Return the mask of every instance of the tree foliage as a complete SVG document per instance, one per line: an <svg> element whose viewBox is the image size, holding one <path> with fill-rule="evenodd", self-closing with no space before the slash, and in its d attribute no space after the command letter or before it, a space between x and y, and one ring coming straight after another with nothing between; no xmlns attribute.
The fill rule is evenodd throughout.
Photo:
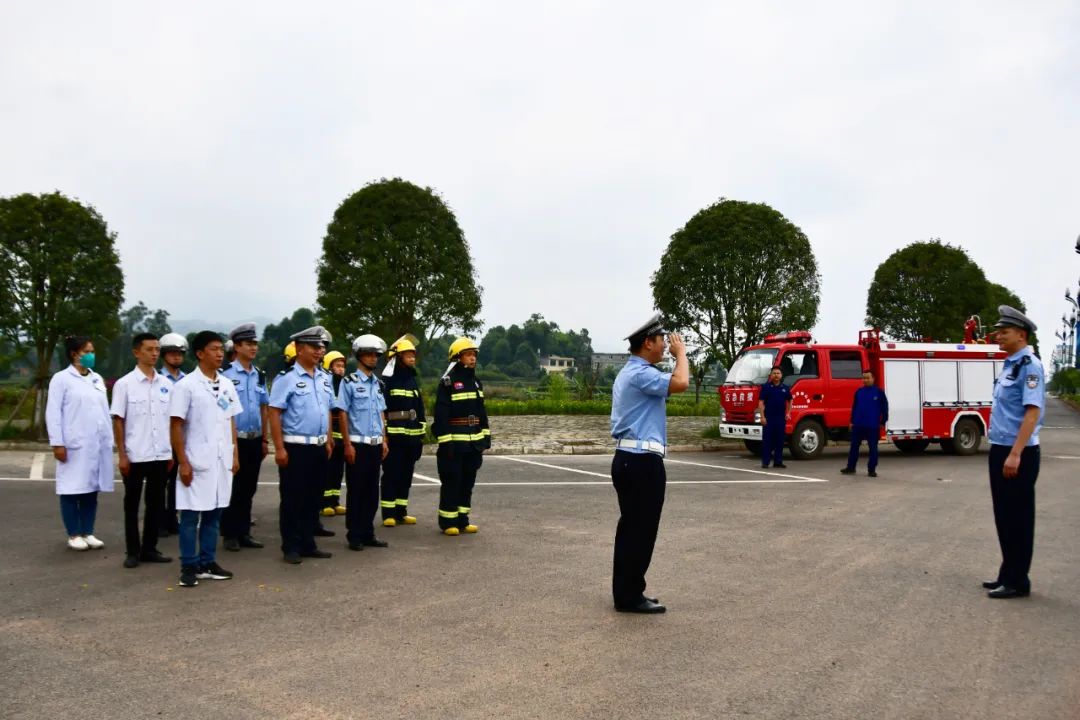
<svg viewBox="0 0 1080 720"><path fill-rule="evenodd" d="M336 210L323 242L323 254L318 266L318 302L321 321L337 338L369 331L391 340L409 331L422 339L439 337L455 329L470 332L478 329L482 289L477 285L468 243L452 211L431 188L422 188L399 178L371 183L344 200Z"/></svg>
<svg viewBox="0 0 1080 720"><path fill-rule="evenodd" d="M54 192L40 195L26 194L0 199L0 333L17 348L32 346L38 360L33 382L40 397L47 382L56 348L63 337L72 334L87 335L106 345L119 330L118 311L123 298L124 280L115 246L115 234L110 232L102 216L92 207ZM35 398L34 429L41 432L44 405Z"/></svg>
<svg viewBox="0 0 1080 720"><path fill-rule="evenodd" d="M802 231L769 205L723 199L697 213L673 235L652 281L654 303L673 327L689 332L689 343L700 346L728 367L742 347L762 340L765 334L786 329L809 328L816 322L820 295L820 276L809 240Z"/></svg>
<svg viewBox="0 0 1080 720"><path fill-rule="evenodd" d="M898 340L931 339L942 342L955 342L963 339L963 324L972 314L983 314L984 323L990 325L997 319L996 308L988 309L991 298L991 286L982 270L963 249L934 239L926 242L916 242L895 252L878 266L868 292L866 316L867 323L882 330L888 336ZM1002 286L996 286L1015 302L1020 301Z"/></svg>
<svg viewBox="0 0 1080 720"><path fill-rule="evenodd" d="M593 352L588 329L562 331L558 324L547 320L540 313L534 313L521 325L514 324L507 328L501 325L491 328L480 341L479 360L484 369L501 371L513 377L536 377L540 371L539 358L550 355L574 358L576 367L585 367L589 362Z"/></svg>
<svg viewBox="0 0 1080 720"><path fill-rule="evenodd" d="M297 308L290 317L283 318L279 323L268 324L263 330L255 363L271 377L276 376L285 366L283 351L290 341L291 335L317 324L315 314L310 308ZM346 356L350 354L347 349L349 341L334 334L333 348L346 347L343 351Z"/></svg>
<svg viewBox="0 0 1080 720"><path fill-rule="evenodd" d="M137 304L120 312L118 317L119 331L115 338L104 348L99 351L100 358L96 370L106 378L121 376L134 367L135 362L131 352L131 342L134 335L143 332L152 333L159 337L171 331L168 319L170 313L163 309L150 310L141 299Z"/></svg>

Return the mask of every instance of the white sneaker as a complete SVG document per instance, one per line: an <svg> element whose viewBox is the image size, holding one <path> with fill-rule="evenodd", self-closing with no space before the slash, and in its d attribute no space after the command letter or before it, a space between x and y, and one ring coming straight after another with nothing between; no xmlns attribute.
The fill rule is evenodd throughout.
<svg viewBox="0 0 1080 720"><path fill-rule="evenodd" d="M89 549L89 546L82 536L78 536L68 538L67 544L70 549L80 551L85 551Z"/></svg>
<svg viewBox="0 0 1080 720"><path fill-rule="evenodd" d="M101 549L105 547L105 544L93 535L87 535L83 537L83 538L87 546L91 549Z"/></svg>

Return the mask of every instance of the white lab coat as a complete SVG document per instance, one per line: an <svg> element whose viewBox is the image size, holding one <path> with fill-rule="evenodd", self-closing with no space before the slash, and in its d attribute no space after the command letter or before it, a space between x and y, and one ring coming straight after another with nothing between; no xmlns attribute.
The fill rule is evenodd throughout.
<svg viewBox="0 0 1080 720"><path fill-rule="evenodd" d="M46 422L50 445L66 447L67 462L56 462L56 493L60 495L81 494L96 491L111 492L114 487L113 441L112 426L105 384L101 376L93 371L84 376L71 366L51 377L47 399Z"/></svg>
<svg viewBox="0 0 1080 720"><path fill-rule="evenodd" d="M178 478L176 486L176 506L178 510L206 511L228 506L231 496L233 455L232 418L241 412L242 408L232 381L217 373L218 389L214 391L211 380L199 368L176 383L172 390L169 412L170 416L184 419L185 451L193 470L193 479L190 486L185 486Z"/></svg>

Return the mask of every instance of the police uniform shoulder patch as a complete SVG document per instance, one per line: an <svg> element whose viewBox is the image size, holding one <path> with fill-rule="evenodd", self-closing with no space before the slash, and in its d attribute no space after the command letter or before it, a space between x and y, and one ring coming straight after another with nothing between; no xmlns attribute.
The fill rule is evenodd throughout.
<svg viewBox="0 0 1080 720"><path fill-rule="evenodd" d="M284 376L288 371L287 369L283 369L277 374L280 376Z"/></svg>
<svg viewBox="0 0 1080 720"><path fill-rule="evenodd" d="M1026 379L1026 384L1029 389L1035 389L1039 384L1039 376L1036 374L1029 374Z"/></svg>
<svg viewBox="0 0 1080 720"><path fill-rule="evenodd" d="M241 382L240 379L236 378L234 379L232 379L234 386L239 386Z"/></svg>
<svg viewBox="0 0 1080 720"><path fill-rule="evenodd" d="M356 373L355 372L345 376L344 380L348 382L358 382L358 378Z"/></svg>
<svg viewBox="0 0 1080 720"><path fill-rule="evenodd" d="M257 375L258 379L258 385L266 385L266 374L262 369L256 368Z"/></svg>
<svg viewBox="0 0 1080 720"><path fill-rule="evenodd" d="M296 383L295 387L299 389L305 388L307 386L306 382L302 381Z"/></svg>

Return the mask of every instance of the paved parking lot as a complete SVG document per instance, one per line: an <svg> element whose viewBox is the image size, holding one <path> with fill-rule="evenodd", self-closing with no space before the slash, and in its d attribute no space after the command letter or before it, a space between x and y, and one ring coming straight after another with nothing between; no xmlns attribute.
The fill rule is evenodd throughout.
<svg viewBox="0 0 1080 720"><path fill-rule="evenodd" d="M0 516L7 543L0 565L0 717L29 718L70 716L124 718L209 716L234 718L459 717L1078 718L1080 705L1080 417L1054 402L1045 424L1032 597L1013 601L989 601L978 584L995 573L998 560L985 467L986 455L958 459L934 451L910 459L885 448L878 478L840 476L844 450L831 448L823 459L765 472L745 453L679 453L668 458L669 490L649 587L670 607L667 615L647 617L614 613L609 594L611 544L617 515L606 456L507 456L486 458L474 500L475 536L443 537L434 529L438 484L432 457L421 460L411 506L421 524L381 531L390 548L345 551L343 533L322 543L335 557L288 567L277 552L276 471L266 463L255 508L266 549L219 554L235 580L176 588L177 564L123 570L121 491L102 497L97 535L107 543L105 551L77 553L66 550L49 460L34 452L0 452ZM175 537L161 547L175 556ZM342 517L327 524L343 531Z"/></svg>

